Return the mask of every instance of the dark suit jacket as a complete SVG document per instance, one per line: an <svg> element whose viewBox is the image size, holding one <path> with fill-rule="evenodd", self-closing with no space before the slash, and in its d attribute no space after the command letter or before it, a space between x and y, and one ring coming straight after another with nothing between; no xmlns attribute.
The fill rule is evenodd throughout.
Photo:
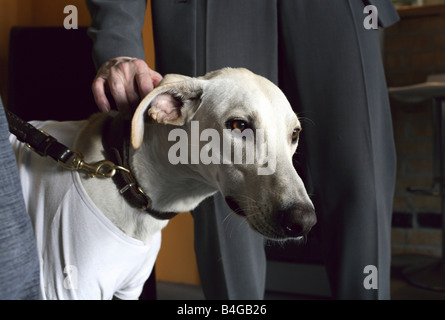
<svg viewBox="0 0 445 320"><path fill-rule="evenodd" d="M161 74L178 73L196 76L212 70L227 66L243 66L276 81L278 52L278 19L277 8L282 0L152 0L152 9L157 69ZM109 59L119 56L130 56L145 59L141 32L146 8L146 0L107 1L101 0L86 0L93 21L88 33L95 40L93 55L97 68ZM368 4L374 5L378 8L380 25L386 27L397 21L398 16L390 0L363 0L364 6Z"/></svg>

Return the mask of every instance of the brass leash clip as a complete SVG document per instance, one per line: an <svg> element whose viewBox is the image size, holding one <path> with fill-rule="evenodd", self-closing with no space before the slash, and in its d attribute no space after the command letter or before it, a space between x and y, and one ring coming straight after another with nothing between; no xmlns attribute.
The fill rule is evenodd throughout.
<svg viewBox="0 0 445 320"><path fill-rule="evenodd" d="M130 171L125 168L120 166L116 166L113 162L106 160L99 161L92 164L85 162L83 156L80 152L74 151L73 152L75 155L72 160L70 164L64 163L59 161L59 164L68 169L73 170L82 171L88 174L88 176L92 178L96 177L101 178L110 178L114 176L117 170L122 170L128 172Z"/></svg>

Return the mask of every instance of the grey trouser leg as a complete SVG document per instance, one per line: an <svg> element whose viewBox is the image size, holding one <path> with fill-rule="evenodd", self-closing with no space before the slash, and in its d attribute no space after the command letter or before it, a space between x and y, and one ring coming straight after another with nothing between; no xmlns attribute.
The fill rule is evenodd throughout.
<svg viewBox="0 0 445 320"><path fill-rule="evenodd" d="M266 263L263 238L257 233L251 230L245 220L231 213L222 196L218 193L213 197L208 198L193 211L195 227L195 248L200 276L204 293L207 299L251 299L255 300L264 298L266 267Z"/></svg>
<svg viewBox="0 0 445 320"><path fill-rule="evenodd" d="M377 30L366 30L363 26L363 2L354 0L329 1L321 0L302 1L280 0L279 4L280 24L280 85L303 122L302 142L299 148L300 162L306 165L305 175L313 198L321 231L322 249L334 297L342 299L388 299L390 291L390 236L393 194L395 181L395 152L391 118ZM364 268L369 265L377 266L378 273L378 289L367 290L363 284L365 277Z"/></svg>

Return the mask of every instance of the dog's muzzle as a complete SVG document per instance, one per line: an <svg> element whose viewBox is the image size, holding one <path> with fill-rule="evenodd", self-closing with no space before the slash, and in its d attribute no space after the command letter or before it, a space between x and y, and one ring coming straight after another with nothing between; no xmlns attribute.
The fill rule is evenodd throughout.
<svg viewBox="0 0 445 320"><path fill-rule="evenodd" d="M306 236L315 224L316 224L317 220L314 208L312 203L297 204L274 212L266 216L264 214L259 208L250 214L244 210L233 197L226 197L225 200L232 211L239 216L244 217L252 228L253 229L269 239L277 239L300 238Z"/></svg>

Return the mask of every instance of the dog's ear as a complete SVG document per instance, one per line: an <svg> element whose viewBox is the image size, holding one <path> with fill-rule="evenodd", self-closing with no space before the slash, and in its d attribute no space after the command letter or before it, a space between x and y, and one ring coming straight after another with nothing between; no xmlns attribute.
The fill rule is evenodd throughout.
<svg viewBox="0 0 445 320"><path fill-rule="evenodd" d="M144 123L147 115L159 123L177 125L179 126L184 124L192 118L200 104L203 87L203 80L176 75L167 75L161 84L143 99L136 110L132 120L132 145L134 149L138 149L142 143L144 132Z"/></svg>

